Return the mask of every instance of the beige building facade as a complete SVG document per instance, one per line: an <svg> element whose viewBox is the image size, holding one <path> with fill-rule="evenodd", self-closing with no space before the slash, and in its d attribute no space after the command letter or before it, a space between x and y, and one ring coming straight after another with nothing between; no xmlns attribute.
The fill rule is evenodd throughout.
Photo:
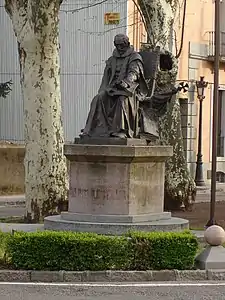
<svg viewBox="0 0 225 300"><path fill-rule="evenodd" d="M206 182L210 181L211 175L212 130L213 93L214 87L214 71L213 73L214 64L214 4L212 0L188 0L187 5L186 18L184 32L184 40L182 52L179 61L179 71L178 80L188 80L193 87L190 92L186 112L187 116L186 121L186 129L183 123L184 138L187 137L186 141L186 149L187 161L194 176L197 150L198 125L198 120L199 104L195 87L196 80L199 80L200 76L204 76L206 81L209 83L205 93L205 98L203 104L203 113L202 150L204 166L204 178ZM219 181L223 181L223 174L225 171L225 154L224 150L225 142L225 56L225 1L220 2L221 10L220 26L221 34L220 60L219 91L219 112L217 117L218 121L218 132L217 153L218 159L217 169Z"/></svg>
<svg viewBox="0 0 225 300"><path fill-rule="evenodd" d="M214 79L213 69L214 65L214 4L212 0L187 0L183 44L181 40L182 28L182 21L184 5L184 1L180 1L180 8L175 18L173 42L173 49L178 48L182 45L182 51L179 60L179 64L178 81L189 81L190 90L188 97L180 100L181 105L182 125L185 153L190 171L194 176L195 172L197 149L199 101L198 103L195 82L200 79L200 76L204 76L206 81L208 82L208 86L205 91L205 98L203 104L203 129L202 148L204 167L204 180L209 183L211 176L211 160L212 138L212 118ZM220 3L221 7L220 29L221 31L221 49L219 100L218 129L218 143L217 150L218 162L217 166L218 180L221 181L225 180L223 173L225 173L225 17L225 0ZM130 0L129 5L130 27L128 31L129 36L136 49L139 49L140 43L146 41L146 36L141 19L132 0Z"/></svg>

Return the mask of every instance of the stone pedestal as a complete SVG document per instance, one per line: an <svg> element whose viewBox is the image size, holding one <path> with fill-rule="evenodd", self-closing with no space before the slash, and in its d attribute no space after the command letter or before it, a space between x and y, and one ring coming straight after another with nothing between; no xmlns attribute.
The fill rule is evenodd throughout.
<svg viewBox="0 0 225 300"><path fill-rule="evenodd" d="M196 262L196 267L200 269L206 270L221 269L225 269L225 249L222 245L218 246L211 246L209 245L197 256L195 260Z"/></svg>
<svg viewBox="0 0 225 300"><path fill-rule="evenodd" d="M136 145L141 142L137 140L127 145L96 145L74 144L65 146L65 154L70 163L70 177L69 208L68 212L64 212L59 216L53 216L45 218L45 229L59 230L88 231L107 234L122 234L130 230L157 231L155 230L168 231L182 230L188 227L188 221L177 218L171 218L171 214L167 212L163 212L164 200L164 188L165 162L168 157L172 155L172 147L156 146L146 146Z"/></svg>
<svg viewBox="0 0 225 300"><path fill-rule="evenodd" d="M205 230L204 236L205 240L208 244L208 246L196 257L195 262L196 260L196 265L199 269L203 269L207 270L212 269L225 269L225 249L223 245L225 241L225 232L223 228L217 225L213 225L209 227Z"/></svg>

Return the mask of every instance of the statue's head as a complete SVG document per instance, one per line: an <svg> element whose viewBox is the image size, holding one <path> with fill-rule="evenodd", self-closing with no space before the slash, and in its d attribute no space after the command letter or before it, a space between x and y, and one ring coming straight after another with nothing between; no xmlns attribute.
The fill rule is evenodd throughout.
<svg viewBox="0 0 225 300"><path fill-rule="evenodd" d="M122 54L126 52L130 45L129 38L124 34L117 34L114 39L114 44L116 48L120 55L121 54Z"/></svg>

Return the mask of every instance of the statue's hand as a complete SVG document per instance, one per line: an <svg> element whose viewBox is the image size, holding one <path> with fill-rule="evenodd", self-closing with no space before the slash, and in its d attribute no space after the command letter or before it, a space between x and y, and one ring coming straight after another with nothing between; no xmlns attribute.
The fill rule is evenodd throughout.
<svg viewBox="0 0 225 300"><path fill-rule="evenodd" d="M117 84L118 86L125 89L129 87L129 84L122 80L122 81Z"/></svg>
<svg viewBox="0 0 225 300"><path fill-rule="evenodd" d="M180 90L178 88L174 87L172 87L172 95L178 94L176 93Z"/></svg>

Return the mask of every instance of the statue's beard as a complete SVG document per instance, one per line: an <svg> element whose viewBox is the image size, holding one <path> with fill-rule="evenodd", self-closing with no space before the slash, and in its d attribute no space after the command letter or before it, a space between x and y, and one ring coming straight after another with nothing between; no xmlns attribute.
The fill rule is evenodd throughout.
<svg viewBox="0 0 225 300"><path fill-rule="evenodd" d="M126 54L126 52L128 49L128 47L124 47L126 48L119 49L117 48L118 53L121 55L123 55L125 52Z"/></svg>
<svg viewBox="0 0 225 300"><path fill-rule="evenodd" d="M121 55L125 53L127 51L123 49L124 50L118 50L118 53Z"/></svg>

